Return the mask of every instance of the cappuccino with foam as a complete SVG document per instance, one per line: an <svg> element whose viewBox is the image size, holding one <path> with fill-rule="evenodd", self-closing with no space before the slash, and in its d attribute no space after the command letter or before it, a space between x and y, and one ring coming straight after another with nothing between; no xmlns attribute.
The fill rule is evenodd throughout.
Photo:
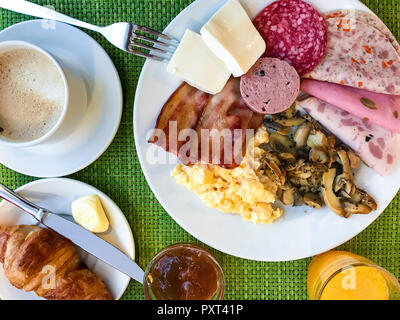
<svg viewBox="0 0 400 320"><path fill-rule="evenodd" d="M62 113L65 102L65 88L64 81L59 71L55 65L47 56L36 50L23 48L19 48L0 53L0 135L7 139L18 142L23 142L36 140L50 131L58 121Z"/></svg>

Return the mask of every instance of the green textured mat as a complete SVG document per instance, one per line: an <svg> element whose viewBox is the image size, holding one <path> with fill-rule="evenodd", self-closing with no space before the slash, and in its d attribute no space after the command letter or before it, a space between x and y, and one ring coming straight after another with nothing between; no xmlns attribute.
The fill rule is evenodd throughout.
<svg viewBox="0 0 400 320"><path fill-rule="evenodd" d="M153 195L142 173L134 145L132 117L135 90L144 60L122 52L115 48L99 35L89 32L106 50L114 62L119 72L124 92L124 110L120 128L113 143L100 159L86 169L69 177L91 184L109 195L120 207L127 217L135 237L137 260L141 267L145 267L154 255L161 249L168 245L179 242L198 242L174 222L164 210ZM239 259L210 249L214 253L224 269L227 285L225 299L307 299L306 280L307 269L310 259L281 263L262 263ZM36 2L45 5L53 5L56 10L91 23L103 25L119 21L130 21L162 31L172 19L192 1L188 0L41 0ZM400 197L399 194L378 220L364 232L340 248L368 257L392 272L396 277L400 279ZM400 36L400 0L364 0L363 2L379 15L398 37ZM18 174L0 165L0 180L14 189L35 179ZM30 18L0 9L0 29ZM132 281L123 297L125 299L144 299L141 286Z"/></svg>

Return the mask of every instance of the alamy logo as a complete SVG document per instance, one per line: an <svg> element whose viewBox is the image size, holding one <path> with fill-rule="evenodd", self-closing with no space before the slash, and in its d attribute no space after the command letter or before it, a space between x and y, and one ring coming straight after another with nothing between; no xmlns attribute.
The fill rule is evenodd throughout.
<svg viewBox="0 0 400 320"><path fill-rule="evenodd" d="M56 289L56 271L55 267L50 265L45 265L47 266L44 266L41 272L44 276L42 280L42 285L43 289L48 290L52 290Z"/></svg>
<svg viewBox="0 0 400 320"><path fill-rule="evenodd" d="M345 275L342 280L342 288L346 290L355 290L356 288L356 271L354 267L350 267L350 268L343 270L342 273L345 274Z"/></svg>
<svg viewBox="0 0 400 320"><path fill-rule="evenodd" d="M55 7L48 5L44 6L47 8L46 12L46 16L49 17L49 18L42 21L42 28L45 30L52 30L56 29L56 21L53 19L55 14Z"/></svg>
<svg viewBox="0 0 400 320"><path fill-rule="evenodd" d="M177 164L176 157L171 155L178 156L179 160L184 164L203 163L211 163L217 165L226 165L239 164L243 161L244 148L255 135L255 130L251 129L244 130L240 129L202 129L197 131L192 129L184 129L178 130L178 121L169 121L169 125L166 131L159 129L155 129L148 132L147 139L155 143L149 145L146 154L146 160L151 164ZM159 147L169 152L169 156L163 151Z"/></svg>

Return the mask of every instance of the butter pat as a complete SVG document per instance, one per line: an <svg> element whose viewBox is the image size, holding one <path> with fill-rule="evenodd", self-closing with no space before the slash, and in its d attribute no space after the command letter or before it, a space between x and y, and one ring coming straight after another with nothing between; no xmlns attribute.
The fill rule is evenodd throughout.
<svg viewBox="0 0 400 320"><path fill-rule="evenodd" d="M75 221L80 225L89 231L96 233L101 233L107 231L109 227L109 222L107 217L102 206L100 198L96 195L90 195L85 197L84 197L77 200L72 203L72 214Z"/></svg>
<svg viewBox="0 0 400 320"><path fill-rule="evenodd" d="M201 35L206 44L214 53L218 57L226 63L230 71L235 77L239 77L246 73L264 53L266 49L266 45L264 40L254 26L247 13L241 5L238 0L231 0L220 9L201 30Z"/></svg>
<svg viewBox="0 0 400 320"><path fill-rule="evenodd" d="M168 72L182 79L194 87L211 94L218 94L224 87L231 75L231 74L224 62L217 57L207 46L200 35L190 30L187 30L179 45L169 63L167 67Z"/></svg>

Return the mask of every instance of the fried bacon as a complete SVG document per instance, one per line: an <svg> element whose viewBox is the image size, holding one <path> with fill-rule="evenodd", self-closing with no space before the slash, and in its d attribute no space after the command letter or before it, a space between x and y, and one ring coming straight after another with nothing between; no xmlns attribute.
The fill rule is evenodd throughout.
<svg viewBox="0 0 400 320"><path fill-rule="evenodd" d="M165 135L165 139L159 139L156 130L149 142L156 144L163 148L168 152L173 152L187 166L201 161L220 165L229 168L236 167L239 163L236 151L240 150L240 157L245 154L247 129L256 129L261 125L263 116L252 112L241 97L240 92L240 79L231 78L222 92L213 96L197 89L184 82L169 99L162 109L157 121L156 128L162 131ZM184 129L190 129L191 135L190 137Z"/></svg>

